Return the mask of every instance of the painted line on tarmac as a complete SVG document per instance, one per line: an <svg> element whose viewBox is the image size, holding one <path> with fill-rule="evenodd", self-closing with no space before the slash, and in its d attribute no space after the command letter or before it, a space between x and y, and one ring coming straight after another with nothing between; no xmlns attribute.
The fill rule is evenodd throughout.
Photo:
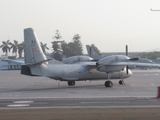
<svg viewBox="0 0 160 120"><path fill-rule="evenodd" d="M111 103L128 103L130 102L123 101L119 102L115 101L111 101L111 102L106 101L106 102L79 102L82 104L97 104L98 103L98 104Z"/></svg>
<svg viewBox="0 0 160 120"><path fill-rule="evenodd" d="M27 104L9 104L11 105L7 105L7 107L29 107L31 105Z"/></svg>
<svg viewBox="0 0 160 120"><path fill-rule="evenodd" d="M9 107L29 107L31 105L27 103L33 103L35 101L14 101L13 104L10 104L6 106Z"/></svg>
<svg viewBox="0 0 160 120"><path fill-rule="evenodd" d="M35 101L15 101L12 103L19 104L24 104L29 103L33 103Z"/></svg>

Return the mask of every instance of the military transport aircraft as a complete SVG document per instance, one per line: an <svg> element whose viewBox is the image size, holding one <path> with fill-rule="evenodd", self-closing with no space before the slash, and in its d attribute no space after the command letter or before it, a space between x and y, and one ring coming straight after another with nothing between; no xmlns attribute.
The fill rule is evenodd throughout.
<svg viewBox="0 0 160 120"><path fill-rule="evenodd" d="M150 66L159 67L160 65L156 64L138 63L129 62L135 58L129 58L128 56L122 55L113 55L105 57L96 62L78 62L74 64L65 64L54 59L47 59L42 50L40 46L40 44L34 31L32 28L27 28L25 29L24 30L24 34L25 54L24 52L25 58L25 64L23 64L21 70L21 74L32 76L44 76L53 79L63 81L68 81L68 85L70 86L74 86L76 81L93 80L97 80L108 79L105 83L106 88L107 87L113 87L113 83L109 80L112 79L118 79L131 77L132 73L127 67L128 65L145 66ZM51 65L49 62L50 60L54 61Z"/></svg>

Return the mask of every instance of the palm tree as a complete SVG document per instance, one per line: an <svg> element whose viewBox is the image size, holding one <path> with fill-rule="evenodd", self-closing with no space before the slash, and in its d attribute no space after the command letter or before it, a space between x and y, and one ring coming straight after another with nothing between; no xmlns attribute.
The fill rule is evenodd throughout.
<svg viewBox="0 0 160 120"><path fill-rule="evenodd" d="M49 48L48 48L46 43L44 44L41 42L40 41L41 47L44 53L46 53L46 49L49 50Z"/></svg>
<svg viewBox="0 0 160 120"><path fill-rule="evenodd" d="M1 49L2 47L2 52L3 50L4 54L5 52L8 57L8 52L10 52L10 46L9 48L10 43L9 45L10 41L10 40L5 41L7 42L3 41L1 42L3 43L0 47Z"/></svg>
<svg viewBox="0 0 160 120"><path fill-rule="evenodd" d="M24 42L23 42L19 44L18 45L18 52L20 59L22 57L22 53L24 49Z"/></svg>
<svg viewBox="0 0 160 120"><path fill-rule="evenodd" d="M13 43L9 42L10 46L11 45L10 49L12 49L12 53L15 53L17 57L18 44L18 41L16 40L15 39Z"/></svg>

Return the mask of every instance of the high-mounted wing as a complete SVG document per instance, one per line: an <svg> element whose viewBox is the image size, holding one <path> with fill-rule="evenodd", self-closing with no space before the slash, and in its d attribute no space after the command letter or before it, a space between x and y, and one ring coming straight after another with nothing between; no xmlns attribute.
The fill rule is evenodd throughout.
<svg viewBox="0 0 160 120"><path fill-rule="evenodd" d="M130 66L143 67L151 67L149 68L154 67L159 68L160 66L160 64L148 63L141 63L137 62L133 62L132 63L133 59L131 59L128 57L124 55L111 55L113 56L109 56L101 59L96 63L97 67L97 70L103 72L116 72L122 70L126 67Z"/></svg>

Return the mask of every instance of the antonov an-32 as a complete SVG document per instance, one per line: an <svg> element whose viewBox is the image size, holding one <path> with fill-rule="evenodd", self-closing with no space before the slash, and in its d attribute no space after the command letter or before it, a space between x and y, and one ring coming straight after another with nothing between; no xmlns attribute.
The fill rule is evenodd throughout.
<svg viewBox="0 0 160 120"><path fill-rule="evenodd" d="M69 86L73 86L75 85L75 81L96 80L100 80L105 79L106 81L104 85L107 87L112 87L113 85L112 81L109 80L112 79L119 79L123 78L124 79L130 77L133 73L128 69L127 65L146 66L159 67L160 65L156 64L139 63L135 63L129 61L132 59L124 55L113 55L105 57L101 59L96 62L79 62L72 64L65 64L54 59L47 59L42 50L40 46L40 44L34 31L32 28L27 28L25 29L24 30L24 41L25 49L24 53L25 59L25 64L23 64L21 70L21 74L32 76L44 76L53 79L63 81L67 81ZM48 61L52 60L52 62L51 63Z"/></svg>

